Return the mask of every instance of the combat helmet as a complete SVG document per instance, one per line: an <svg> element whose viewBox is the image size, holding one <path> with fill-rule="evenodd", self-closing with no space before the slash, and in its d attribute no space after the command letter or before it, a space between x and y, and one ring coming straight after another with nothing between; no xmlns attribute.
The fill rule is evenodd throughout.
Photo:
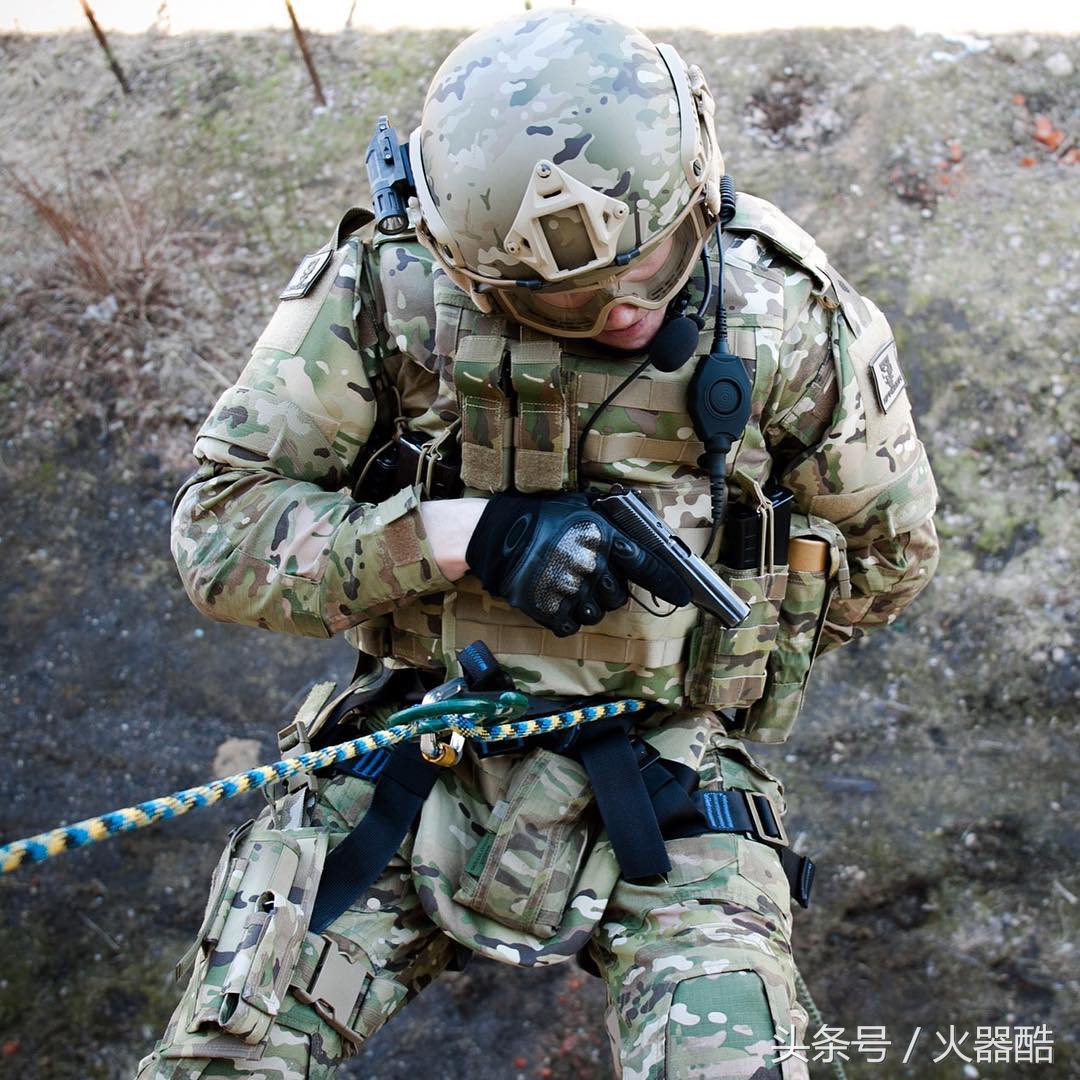
<svg viewBox="0 0 1080 1080"><path fill-rule="evenodd" d="M499 308L518 322L561 336L590 336L600 331L612 305L624 302L655 309L667 304L685 284L719 211L722 162L713 124L713 102L700 69L685 65L676 50L606 16L574 9L559 9L519 15L472 35L451 52L433 79L409 147L419 211L418 235L453 281L485 312ZM669 252L647 281L625 281L625 274L639 261L663 250Z"/></svg>

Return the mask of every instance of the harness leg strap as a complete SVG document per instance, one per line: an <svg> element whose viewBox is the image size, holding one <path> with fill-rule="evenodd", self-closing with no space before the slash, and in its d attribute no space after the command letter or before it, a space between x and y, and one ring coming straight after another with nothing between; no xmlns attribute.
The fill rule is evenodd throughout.
<svg viewBox="0 0 1080 1080"><path fill-rule="evenodd" d="M631 881L665 874L672 868L652 801L647 790L637 758L623 723L601 721L593 725L579 740L577 751L590 779L602 819L606 828L623 876Z"/></svg>
<svg viewBox="0 0 1080 1080"><path fill-rule="evenodd" d="M700 812L705 826L709 831L741 833L776 850L789 885L792 897L804 908L808 907L815 870L813 860L791 849L780 817L774 810L768 797L760 792L736 790L696 791L692 798ZM677 835L696 835L701 829L682 831Z"/></svg>
<svg viewBox="0 0 1080 1080"><path fill-rule="evenodd" d="M376 782L369 810L346 838L327 857L313 910L310 926L312 932L321 933L367 889L377 880L400 846L442 770L439 766L424 760L416 743L401 744L391 755Z"/></svg>

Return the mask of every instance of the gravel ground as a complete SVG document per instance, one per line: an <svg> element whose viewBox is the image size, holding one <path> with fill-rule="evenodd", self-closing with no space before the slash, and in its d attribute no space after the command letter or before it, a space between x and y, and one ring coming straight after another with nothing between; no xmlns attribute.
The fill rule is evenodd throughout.
<svg viewBox="0 0 1080 1080"><path fill-rule="evenodd" d="M884 1066L851 1051L850 1077L1080 1076L1077 1050L1076 623L1078 232L1079 41L1025 35L961 42L899 32L789 32L733 37L659 33L704 67L716 94L726 160L740 187L771 198L814 233L839 268L888 312L941 490L942 570L925 596L894 628L823 661L793 741L765 755L788 781L792 835L822 866L814 906L796 920L798 954L827 1021L853 1037L858 1025L884 1025L894 1045ZM239 36L134 36L113 43L134 90L123 99L89 36L0 39L4 184L0 189L0 573L3 710L8 741L0 834L8 839L200 781L227 740L254 740L260 761L274 758L274 735L311 681L348 673L347 648L205 623L186 602L167 557L168 508L197 426L217 391L233 377L300 255L319 245L343 208L363 200L362 149L380 111L410 131L430 72L456 39L452 32L315 37L311 44L333 107L317 111L289 36L269 32ZM169 972L198 921L207 877L225 829L258 809L254 796L0 878L4 947L0 987L0 1076L60 1079L126 1077L167 1017L175 994ZM433 987L341 1073L351 1077L608 1077L599 983L570 969L531 973L479 963ZM973 1061L977 1025L1042 1025L1053 1030L1053 1065L989 1065ZM935 1065L951 1027L968 1042Z"/></svg>

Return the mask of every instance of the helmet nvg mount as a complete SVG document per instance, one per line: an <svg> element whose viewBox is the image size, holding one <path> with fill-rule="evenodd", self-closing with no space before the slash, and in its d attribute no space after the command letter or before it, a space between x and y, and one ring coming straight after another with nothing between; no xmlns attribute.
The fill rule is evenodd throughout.
<svg viewBox="0 0 1080 1080"><path fill-rule="evenodd" d="M455 48L435 75L408 148L419 211L418 235L450 277L486 312L498 307L517 321L549 333L572 337L598 334L616 302L656 309L667 304L685 284L720 209L719 179L724 169L713 125L713 102L700 69L686 66L675 50L605 16L567 9L527 13L478 32ZM623 281L636 262L654 255L647 281Z"/></svg>

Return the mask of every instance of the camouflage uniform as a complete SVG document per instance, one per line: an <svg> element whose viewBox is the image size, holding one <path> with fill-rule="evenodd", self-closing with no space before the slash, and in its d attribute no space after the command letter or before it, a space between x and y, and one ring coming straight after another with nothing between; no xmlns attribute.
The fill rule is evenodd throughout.
<svg viewBox="0 0 1080 1080"><path fill-rule="evenodd" d="M690 607L663 619L630 605L560 640L482 590L470 575L453 584L440 573L419 512L420 484L372 506L349 495L359 454L388 407L412 430L438 436L459 425L468 491L551 490L630 482L698 552L708 538L709 500L685 393L694 366L642 375L602 416L576 459L578 426L627 371L627 361L584 339L554 340L479 305L412 240L331 242L327 265L305 297L283 302L237 383L215 406L195 444L200 466L176 499L174 554L190 597L210 617L319 637L345 630L361 649L401 666L457 674L456 649L482 637L524 691L549 695L641 696L659 705L637 729L662 757L698 770L702 788L761 791L782 812L783 788L746 753L744 739L782 742L795 719L814 655L895 618L925 585L936 564L933 479L912 422L888 326L875 307L852 290L809 237L767 202L740 195L738 216L727 228L723 289L733 350L753 374L753 412L727 463L729 485L753 506L772 476L796 495L792 535L825 541L827 569L788 569L764 553L757 569L723 571L752 609L746 624L728 631ZM320 936L307 929L323 859L367 810L373 784L354 776L335 776L293 793L234 836L219 865L203 925L188 960L195 969L165 1037L141 1068L139 1078L322 1077L452 961L458 944L500 961L531 967L587 955L608 984L610 1033L619 1075L625 1078L806 1076L802 1061L777 1061L774 1041L807 1020L795 997L789 888L774 850L741 836L721 832L668 841L672 872L648 883L623 881L581 764L545 749L482 759L471 753L441 775L415 826L380 879ZM707 321L698 351L709 351L713 327Z"/></svg>

